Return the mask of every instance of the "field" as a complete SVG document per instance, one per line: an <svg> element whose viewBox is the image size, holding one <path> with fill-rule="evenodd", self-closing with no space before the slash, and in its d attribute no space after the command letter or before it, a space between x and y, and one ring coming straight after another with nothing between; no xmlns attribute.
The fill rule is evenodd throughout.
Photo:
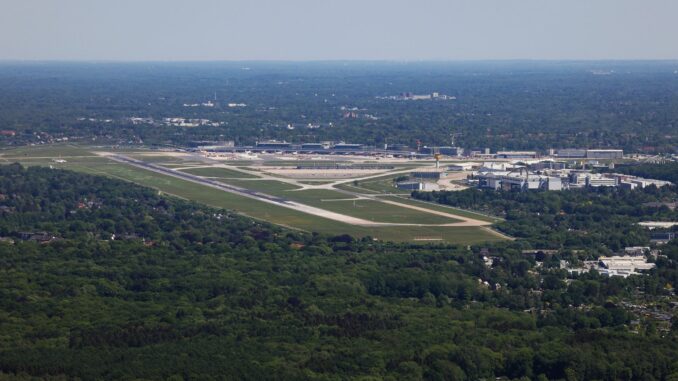
<svg viewBox="0 0 678 381"><path fill-rule="evenodd" d="M404 204L422 207L433 210L447 212L459 215L460 216L477 219L493 223L501 222L501 219L494 217L466 210L455 208L449 206L427 202L409 198L409 194L408 196L387 196L381 197L382 199L393 200Z"/></svg>
<svg viewBox="0 0 678 381"><path fill-rule="evenodd" d="M217 189L208 185L112 160L105 155L110 153L123 154L110 149L91 148L68 145L28 147L0 152L0 163L20 162L25 165L42 165L107 176L147 186L169 195L203 203L211 206L233 210L251 217L290 228L335 235L348 234L358 237L369 236L380 240L405 241L426 243L443 242L466 244L506 239L489 228L496 219L474 213L384 194L401 193L392 187L392 179L398 175L387 171L359 181L356 188L351 180L323 181L303 181L292 178L285 179L270 175L260 163L250 166L228 163L209 166L209 161L197 162L195 156L143 151L128 151L123 153L136 159L199 176L289 200L327 212L327 217L323 214L310 214L304 211ZM349 223L336 216L357 219L363 223ZM238 168L249 172L240 172Z"/></svg>
<svg viewBox="0 0 678 381"><path fill-rule="evenodd" d="M208 168L204 167L196 167L198 168L179 169L184 172L200 176L222 178L253 178L256 177L247 173L235 170L223 168L213 167Z"/></svg>
<svg viewBox="0 0 678 381"><path fill-rule="evenodd" d="M368 180L358 181L357 184L353 182L345 183L338 186L338 188L356 192L360 192L377 194L381 193L392 194L402 194L409 195L409 192L401 189L394 188L393 183L393 179L399 177L399 174L394 174L390 175L387 175L374 178Z"/></svg>
<svg viewBox="0 0 678 381"><path fill-rule="evenodd" d="M299 186L275 180L243 180L221 179L220 182L254 190L273 195L283 196L287 197L288 193L282 193L285 192L302 189Z"/></svg>

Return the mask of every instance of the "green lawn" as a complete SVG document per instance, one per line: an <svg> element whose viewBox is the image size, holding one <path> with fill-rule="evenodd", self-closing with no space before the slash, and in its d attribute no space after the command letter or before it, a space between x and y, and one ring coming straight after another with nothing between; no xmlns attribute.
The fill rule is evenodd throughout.
<svg viewBox="0 0 678 381"><path fill-rule="evenodd" d="M449 206L416 200L408 197L394 196L385 196L379 198L394 201L406 204L442 212L459 215L460 216L495 223L501 221L501 219L467 210L456 208Z"/></svg>
<svg viewBox="0 0 678 381"><path fill-rule="evenodd" d="M416 210L383 203L378 201L361 199L363 200L327 201L309 202L309 204L328 210L376 222L402 223L423 224L441 224L457 222L458 220Z"/></svg>
<svg viewBox="0 0 678 381"><path fill-rule="evenodd" d="M54 158L76 156L93 156L93 154L85 148L68 144L57 144L53 145L26 146L16 148L0 150L0 157L24 157L47 158Z"/></svg>
<svg viewBox="0 0 678 381"><path fill-rule="evenodd" d="M433 243L453 243L465 245L476 244L483 242L500 241L504 239L497 235L486 229L474 227L380 227L378 228L366 228L368 235L386 241L404 242Z"/></svg>
<svg viewBox="0 0 678 381"><path fill-rule="evenodd" d="M201 163L197 163L186 162L182 163L156 163L157 165L161 165L162 167L171 168L181 168L197 166L202 166L205 164Z"/></svg>
<svg viewBox="0 0 678 381"><path fill-rule="evenodd" d="M397 177L405 175L406 174L392 174L365 180L359 181L357 185L352 182L344 184L344 186L350 186L352 191L367 191L367 193L394 193L396 194L409 193L405 191L398 189L393 186L393 179Z"/></svg>
<svg viewBox="0 0 678 381"><path fill-rule="evenodd" d="M266 180L224 180L223 182L247 188L282 197L338 213L377 222L402 223L425 224L443 224L460 221L451 218L387 204L372 200L364 200L349 201L353 196L330 190L314 190L292 191L296 186L278 181Z"/></svg>
<svg viewBox="0 0 678 381"><path fill-rule="evenodd" d="M285 196L294 200L316 206L321 205L323 206L330 202L335 202L331 200L345 200L354 198L353 196L327 189L310 189L291 192L286 192Z"/></svg>
<svg viewBox="0 0 678 381"><path fill-rule="evenodd" d="M288 191L300 189L298 186L280 181L272 180L247 180L225 179L219 179L218 181L229 184L258 191L272 195L283 196L287 196Z"/></svg>
<svg viewBox="0 0 678 381"><path fill-rule="evenodd" d="M359 181L357 186L352 182L340 184L337 188L359 193L374 194L405 194L409 195L410 191L394 188L392 179L400 175L391 175L386 178L381 178Z"/></svg>
<svg viewBox="0 0 678 381"><path fill-rule="evenodd" d="M0 157L0 163L5 164L16 162L31 166L34 165L51 166L55 168L60 168L67 169L71 166L77 164L88 164L105 163L109 161L108 159L98 156L73 156L69 157L62 157L59 159L67 161L64 163L59 163L54 161L53 159L40 157Z"/></svg>

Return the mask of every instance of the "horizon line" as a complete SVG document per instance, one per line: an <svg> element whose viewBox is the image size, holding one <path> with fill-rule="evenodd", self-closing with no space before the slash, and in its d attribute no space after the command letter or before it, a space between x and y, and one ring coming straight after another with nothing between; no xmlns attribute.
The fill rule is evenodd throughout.
<svg viewBox="0 0 678 381"><path fill-rule="evenodd" d="M59 59L28 59L0 58L0 63L400 63L404 64L415 63L459 63L482 62L554 62L577 63L596 62L678 62L678 58L560 58L556 59L548 58L508 58L462 59L350 59L237 59L180 59L176 60L172 59Z"/></svg>

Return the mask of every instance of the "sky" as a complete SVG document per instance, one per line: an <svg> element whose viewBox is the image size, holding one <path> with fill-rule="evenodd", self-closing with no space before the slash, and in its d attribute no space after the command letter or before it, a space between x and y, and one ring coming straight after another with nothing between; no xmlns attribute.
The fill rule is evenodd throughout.
<svg viewBox="0 0 678 381"><path fill-rule="evenodd" d="M0 60L206 61L217 60L403 60L508 60L512 59L577 60L620 59L678 59L678 0L0 0Z"/></svg>

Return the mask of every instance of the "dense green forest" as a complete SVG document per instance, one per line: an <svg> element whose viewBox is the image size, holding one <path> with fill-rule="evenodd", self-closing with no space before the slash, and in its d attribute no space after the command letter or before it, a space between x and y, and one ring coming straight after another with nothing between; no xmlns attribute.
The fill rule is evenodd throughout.
<svg viewBox="0 0 678 381"><path fill-rule="evenodd" d="M670 202L678 199L678 189L674 187L663 187L659 189L654 186L631 191L607 187L576 189L560 192L539 191L529 192L512 192L470 189L458 192L414 192L413 197L421 200L432 201L457 207L480 211L505 218L497 227L509 235L523 239L534 247L542 249L578 249L607 253L620 250L626 246L645 245L649 243L650 234L636 223L642 221L678 221L678 212L665 207L658 208L646 205L655 202ZM648 174L651 172L633 173L636 174Z"/></svg>
<svg viewBox="0 0 678 381"><path fill-rule="evenodd" d="M649 164L645 163L641 164L621 165L609 170L618 173L628 174L641 177L664 180L669 181L675 184L678 184L678 162L669 162L661 165L653 164Z"/></svg>
<svg viewBox="0 0 678 381"><path fill-rule="evenodd" d="M6 165L0 171L0 379L312 379L471 380L503 378L541 380L674 380L678 378L678 323L664 331L622 306L642 294L657 300L670 296L664 285L677 274L678 245L669 244L650 275L625 279L602 277L593 272L571 280L548 259L538 270L534 257L522 255L525 240L477 247L396 244L292 231L162 195L124 182L66 171ZM482 258L489 253L496 258L489 267Z"/></svg>
<svg viewBox="0 0 678 381"><path fill-rule="evenodd" d="M459 145L468 149L539 149L574 147L622 148L629 152L675 152L678 144L678 64L674 62L524 62L409 63L383 62L322 62L310 63L258 62L182 63L0 63L0 131L0 145L35 143L68 137L71 141L124 144L133 143L182 145L197 140L233 140L239 144L251 144L260 139L284 139L294 142L341 140L372 145L401 143L415 148L417 140L428 145L448 145L453 132ZM153 118L157 121L173 117L209 119L222 125L190 128L129 122L128 117ZM434 92L457 98L446 100L401 101L383 98L403 93L428 94ZM198 104L214 101L214 107L185 107L184 104ZM244 103L247 107L228 107L229 103ZM345 118L346 109L354 113Z"/></svg>

